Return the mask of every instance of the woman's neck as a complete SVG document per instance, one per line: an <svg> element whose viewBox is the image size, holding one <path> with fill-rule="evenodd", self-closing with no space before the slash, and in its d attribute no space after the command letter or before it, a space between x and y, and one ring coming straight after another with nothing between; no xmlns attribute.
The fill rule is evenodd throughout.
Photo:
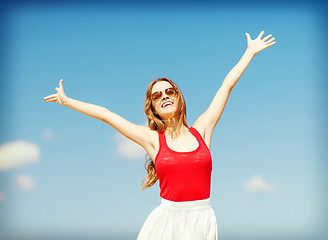
<svg viewBox="0 0 328 240"><path fill-rule="evenodd" d="M185 132L187 127L181 122L180 124L178 118L172 118L168 120L164 120L164 125L165 123L166 128L165 132L169 134L172 138L174 138L184 133Z"/></svg>

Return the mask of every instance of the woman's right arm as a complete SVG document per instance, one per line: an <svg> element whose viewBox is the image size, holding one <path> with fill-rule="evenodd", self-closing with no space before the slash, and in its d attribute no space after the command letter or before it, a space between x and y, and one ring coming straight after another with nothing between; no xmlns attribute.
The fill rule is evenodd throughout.
<svg viewBox="0 0 328 240"><path fill-rule="evenodd" d="M137 125L130 122L118 115L110 111L104 107L80 101L67 97L64 91L63 86L63 79L61 79L59 83L59 88L56 88L57 93L48 96L43 99L47 102L57 102L72 109L105 122L110 125L126 137L133 141L137 143L147 150L151 142L151 136L150 138L151 131L148 127Z"/></svg>

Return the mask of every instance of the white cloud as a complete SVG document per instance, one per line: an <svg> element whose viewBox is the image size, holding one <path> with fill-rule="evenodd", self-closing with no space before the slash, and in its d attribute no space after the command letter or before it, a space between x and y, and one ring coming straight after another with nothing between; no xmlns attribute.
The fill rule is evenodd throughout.
<svg viewBox="0 0 328 240"><path fill-rule="evenodd" d="M21 140L18 141L9 143L5 143L0 146L0 171L10 170L11 169L21 167L27 164L29 164L38 161L40 158L40 150L38 145Z"/></svg>
<svg viewBox="0 0 328 240"><path fill-rule="evenodd" d="M4 201L5 199L5 195L4 194L0 192L0 203Z"/></svg>
<svg viewBox="0 0 328 240"><path fill-rule="evenodd" d="M253 175L245 184L245 189L249 192L253 193L264 192L272 192L274 188L273 185L272 185L265 181L261 175Z"/></svg>
<svg viewBox="0 0 328 240"><path fill-rule="evenodd" d="M118 153L124 157L130 159L139 159L144 160L146 152L142 147L131 140L127 138L120 134L119 134L115 136L115 138L118 142L117 149Z"/></svg>
<svg viewBox="0 0 328 240"><path fill-rule="evenodd" d="M25 175L21 175L16 178L16 183L21 190L26 191L30 191L34 189L35 187L35 183L31 176Z"/></svg>

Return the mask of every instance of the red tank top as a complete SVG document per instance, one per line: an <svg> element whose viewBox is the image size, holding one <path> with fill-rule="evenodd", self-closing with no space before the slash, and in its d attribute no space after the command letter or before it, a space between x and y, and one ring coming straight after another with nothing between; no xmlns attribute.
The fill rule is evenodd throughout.
<svg viewBox="0 0 328 240"><path fill-rule="evenodd" d="M155 167L157 175L159 179L160 192L160 196L165 199L178 202L185 201L202 200L210 197L210 189L212 165L212 161L210 152L202 137L196 129L190 126L189 130L198 141L198 148L189 152L177 152L169 148L166 142L166 138L164 132L159 133L159 150L155 159Z"/></svg>

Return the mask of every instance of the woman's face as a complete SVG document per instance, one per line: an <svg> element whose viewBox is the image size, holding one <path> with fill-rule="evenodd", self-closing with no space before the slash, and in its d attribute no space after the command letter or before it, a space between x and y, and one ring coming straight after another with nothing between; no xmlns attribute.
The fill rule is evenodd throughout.
<svg viewBox="0 0 328 240"><path fill-rule="evenodd" d="M173 116L176 112L178 104L177 99L177 95L175 94L168 94L171 92L166 92L165 90L169 88L173 88L173 87L169 82L165 81L160 81L156 83L155 84L152 89L152 95L156 92L161 92L161 96L157 99L152 99L152 103L155 115L156 114L157 114L164 120L168 119Z"/></svg>

